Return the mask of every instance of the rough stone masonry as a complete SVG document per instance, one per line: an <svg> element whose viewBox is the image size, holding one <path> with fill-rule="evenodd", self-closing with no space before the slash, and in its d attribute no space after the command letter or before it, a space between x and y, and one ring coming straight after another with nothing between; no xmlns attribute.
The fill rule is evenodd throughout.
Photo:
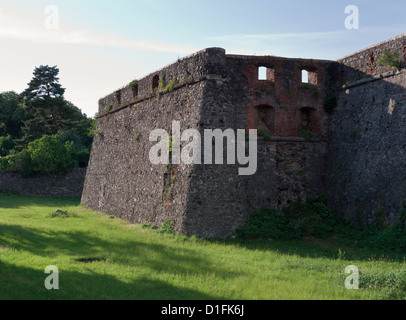
<svg viewBox="0 0 406 320"><path fill-rule="evenodd" d="M261 207L280 208L297 201L305 201L308 196L324 194L333 208L340 214L354 220L359 216L366 221L373 220L378 212L391 222L395 222L401 201L406 200L406 152L405 127L406 111L405 70L386 69L378 64L379 56L386 50L399 52L405 62L406 46L406 34L389 40L338 61L286 58L271 56L250 56L230 55L220 48L209 48L182 59L137 81L134 81L100 100L97 127L81 203L93 209L119 217L134 223L152 223L159 225L168 220L175 221L175 230L183 234L205 237L230 237L245 224L248 214ZM171 135L172 121L180 121L181 130L196 129L203 135L205 129L258 130L258 168L256 174L249 176L238 176L239 165L176 164L152 165L149 159L149 151L156 142L149 142L149 134L156 129L164 129ZM336 103L333 110L326 110L326 104L333 92ZM265 70L266 77L259 76L259 70Z"/></svg>

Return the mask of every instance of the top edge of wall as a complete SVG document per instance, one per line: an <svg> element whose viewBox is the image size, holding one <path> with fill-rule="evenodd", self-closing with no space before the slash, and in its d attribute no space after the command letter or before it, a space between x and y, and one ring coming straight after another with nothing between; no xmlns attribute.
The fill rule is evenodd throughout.
<svg viewBox="0 0 406 320"><path fill-rule="evenodd" d="M140 80L145 79L153 75L158 74L162 71L178 63L206 53L218 53L226 55L226 51L224 48L216 47L209 47L196 52L181 58L180 58L173 62L168 64L161 68L142 77L138 79L136 80L138 81L142 81ZM122 90L128 87L128 83L120 87L99 99L99 101L104 99L110 96L115 92Z"/></svg>
<svg viewBox="0 0 406 320"><path fill-rule="evenodd" d="M336 60L338 62L350 57L372 49L383 45L392 42L394 42L403 38L405 38L406 40L406 33L403 33L403 34L396 36L384 41L378 43L370 46L368 47L355 52L347 55L341 58Z"/></svg>

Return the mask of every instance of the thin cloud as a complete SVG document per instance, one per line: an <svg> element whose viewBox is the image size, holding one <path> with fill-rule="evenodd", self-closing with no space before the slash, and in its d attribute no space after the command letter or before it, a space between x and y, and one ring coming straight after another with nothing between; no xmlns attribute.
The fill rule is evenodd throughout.
<svg viewBox="0 0 406 320"><path fill-rule="evenodd" d="M249 34L229 35L213 37L212 40L218 41L239 42L244 43L248 40L269 41L286 41L299 40L306 41L313 40L328 39L340 37L344 36L348 31L346 30L338 30L340 31L318 32L296 33L265 34Z"/></svg>
<svg viewBox="0 0 406 320"><path fill-rule="evenodd" d="M149 41L138 41L131 39L117 36L113 34L99 32L92 30L84 30L76 29L62 24L58 30L49 30L45 28L44 21L44 17L37 16L23 12L13 12L9 10L4 10L0 12L0 39L13 39L36 42L56 43L74 45L84 45L106 47L112 47L136 50L153 51L158 52L180 54L190 54L200 49L194 47L182 45L160 43L156 43Z"/></svg>
<svg viewBox="0 0 406 320"><path fill-rule="evenodd" d="M317 58L332 59L340 58L341 56L353 51L359 45L361 49L365 47L385 40L389 37L399 35L405 32L405 27L363 27L358 30L348 30L344 28L341 30L337 30L321 32L275 33L276 34L236 34L213 37L207 40L223 46L228 46L230 52L252 53L259 54L266 52L276 55L289 56L293 54L299 55L303 58L307 57L311 58L315 58L315 50L319 56Z"/></svg>

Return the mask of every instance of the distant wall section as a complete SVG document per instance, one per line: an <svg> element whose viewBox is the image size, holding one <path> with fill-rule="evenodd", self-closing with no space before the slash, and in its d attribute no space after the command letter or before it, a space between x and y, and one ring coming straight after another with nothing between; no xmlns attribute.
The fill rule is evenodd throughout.
<svg viewBox="0 0 406 320"><path fill-rule="evenodd" d="M56 196L77 197L81 197L86 174L86 168L77 168L70 172L56 176L45 176L23 177L21 173L17 172L0 171L0 189L12 191L21 194L31 196Z"/></svg>
<svg viewBox="0 0 406 320"><path fill-rule="evenodd" d="M342 83L350 83L364 78L368 78L372 75L384 73L394 69L385 65L379 64L379 60L384 51L398 54L399 60L406 64L406 34L401 35L362 50L338 60L338 62L342 65L341 76Z"/></svg>

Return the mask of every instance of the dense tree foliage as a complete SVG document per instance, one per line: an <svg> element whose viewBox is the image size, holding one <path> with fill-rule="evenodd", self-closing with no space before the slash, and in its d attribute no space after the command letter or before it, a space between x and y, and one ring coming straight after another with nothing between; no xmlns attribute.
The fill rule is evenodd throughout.
<svg viewBox="0 0 406 320"><path fill-rule="evenodd" d="M72 169L74 165L73 157L74 149L73 142L69 142L63 143L57 135L51 136L45 135L39 139L29 143L27 149L24 150L23 165L23 172L30 175L40 173L49 175L68 171Z"/></svg>
<svg viewBox="0 0 406 320"><path fill-rule="evenodd" d="M85 136L90 125L90 120L75 106L64 99L64 95L65 89L60 86L58 76L59 70L57 67L41 66L34 69L34 76L28 85L28 87L21 95L21 100L24 104L29 119L25 121L22 129L24 133L24 142L28 143L37 139L44 135L50 135L62 133L65 135L74 135L77 140L79 136L86 141L79 142L85 147L89 147L89 141Z"/></svg>
<svg viewBox="0 0 406 320"><path fill-rule="evenodd" d="M75 164L87 165L94 133L94 119L89 118L78 108L64 98L65 89L59 83L59 69L55 66L41 66L34 69L32 80L28 83L28 87L20 94L13 92L0 93L0 158L0 169L23 170L31 174L38 173L52 173L63 171ZM67 150L69 157L61 156L60 151L70 146ZM44 159L45 154L52 156L48 151L53 149L54 157ZM44 163L42 167L39 162Z"/></svg>
<svg viewBox="0 0 406 320"><path fill-rule="evenodd" d="M10 91L12 92L6 92L0 93L0 135L5 136L10 135L12 139L17 139L23 137L22 127L26 118L26 113L23 106L19 101L19 96L16 92Z"/></svg>

